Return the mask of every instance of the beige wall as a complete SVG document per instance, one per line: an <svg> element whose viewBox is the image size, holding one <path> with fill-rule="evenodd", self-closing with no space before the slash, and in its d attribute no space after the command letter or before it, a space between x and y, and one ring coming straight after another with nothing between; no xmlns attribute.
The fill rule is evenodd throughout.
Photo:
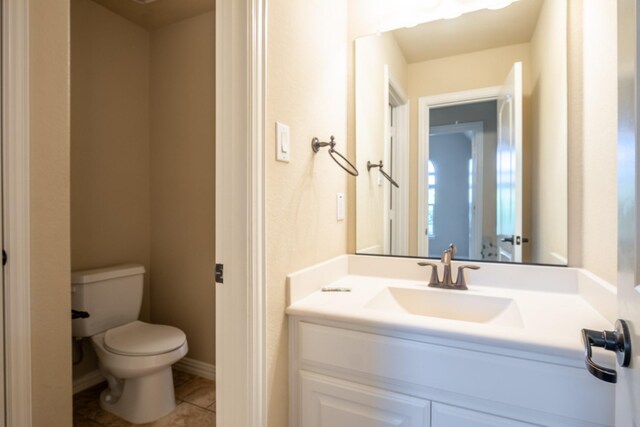
<svg viewBox="0 0 640 427"><path fill-rule="evenodd" d="M530 246L534 262L551 263L563 262L558 257L567 259L567 213L568 205L567 172L567 44L558 41L567 40L567 5L565 0L544 1L531 44L531 160L532 176L531 193L531 225Z"/></svg>
<svg viewBox="0 0 640 427"><path fill-rule="evenodd" d="M215 21L213 11L152 31L151 42L151 303L151 319L154 323L169 324L181 328L187 335L189 342L189 357L212 365L215 361L214 327L215 323L215 288L213 280L214 250L215 135L214 130L214 86L215 80L214 27Z"/></svg>
<svg viewBox="0 0 640 427"><path fill-rule="evenodd" d="M347 192L348 175L334 163L324 148L317 155L312 152L310 143L314 135L325 141L332 135L336 136L337 150L345 150L347 115L347 3L339 0L310 0L302 2L271 0L268 8L267 63L267 132L266 151L267 185L266 217L267 225L267 358L268 426L273 427L286 426L288 417L288 332L285 313L286 275L299 269L346 252L347 238L347 221L336 222L336 192ZM291 163L275 162L275 124L276 120L291 126ZM352 205L354 193L349 193L346 203Z"/></svg>
<svg viewBox="0 0 640 427"><path fill-rule="evenodd" d="M72 422L71 384L71 353L69 343L71 332L69 316L70 309L69 174L69 1L29 0L30 120L30 186L31 282L31 364L33 427L69 427Z"/></svg>
<svg viewBox="0 0 640 427"><path fill-rule="evenodd" d="M214 68L214 17L212 11L150 32L90 0L72 0L71 21L72 94L71 103L71 219L72 269L76 270L130 262L142 263L146 267L144 299L140 319L180 327L187 335L190 348L189 357L210 364L215 362L214 337L215 312L213 276L214 254ZM95 370L97 359L89 343L84 341L84 363L74 367L74 378Z"/></svg>
<svg viewBox="0 0 640 427"><path fill-rule="evenodd" d="M356 140L361 141L356 148L356 166L361 175L356 180L356 215L357 235L356 250L371 252L369 248L377 248L377 253L383 253L384 186L389 184L385 181L382 186L378 185L378 169L367 171L367 160L377 164L381 160L387 160L386 171L389 167L385 151L385 133L386 107L388 103L388 95L385 95L385 66L388 66L390 78L399 85L404 95L407 91L407 63L392 33L385 33L356 40L355 59L355 71L357 76L355 80L356 110Z"/></svg>
<svg viewBox="0 0 640 427"><path fill-rule="evenodd" d="M583 80L582 133L583 137L582 170L583 195L581 209L583 226L582 241L582 261L581 266L613 284L617 282L617 89L617 19L615 2L583 1Z"/></svg>
<svg viewBox="0 0 640 427"><path fill-rule="evenodd" d="M530 62L530 43L525 43L498 48L411 64L408 68L408 96L410 100L410 159L418 159L418 134L419 114L418 101L421 97L502 85L512 67L514 62L523 61L524 106L527 107L529 94L531 90L529 66ZM410 164L409 181L411 185L409 191L409 254L417 254L417 232L410 230L417 230L418 224L418 162L413 160ZM526 151L528 144L526 127L524 131L525 136L524 143Z"/></svg>
<svg viewBox="0 0 640 427"><path fill-rule="evenodd" d="M149 33L140 27L89 0L71 0L71 233L72 271L133 262L143 264L148 272L150 268L149 123ZM149 278L147 273L141 318L149 320Z"/></svg>
<svg viewBox="0 0 640 427"><path fill-rule="evenodd" d="M149 33L140 27L89 0L71 0L71 270L75 271L133 262L143 264L146 270L141 318L149 321L150 313L149 272L150 268L149 101ZM97 357L86 339L82 344L85 357L80 365L73 366L73 377L77 378L97 368Z"/></svg>

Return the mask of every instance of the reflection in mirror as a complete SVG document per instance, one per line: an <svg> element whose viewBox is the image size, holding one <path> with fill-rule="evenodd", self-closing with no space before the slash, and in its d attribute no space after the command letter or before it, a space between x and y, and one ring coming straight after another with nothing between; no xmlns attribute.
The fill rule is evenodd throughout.
<svg viewBox="0 0 640 427"><path fill-rule="evenodd" d="M488 261L567 264L567 5L565 0L519 0L502 9L477 11L452 19L439 20L357 39L355 48L356 146L357 168L366 172L366 164L384 163L384 171L399 185L395 186L377 169L372 167L356 181L357 214L356 237L357 253L428 257L437 257L452 243L456 245L458 258Z"/></svg>

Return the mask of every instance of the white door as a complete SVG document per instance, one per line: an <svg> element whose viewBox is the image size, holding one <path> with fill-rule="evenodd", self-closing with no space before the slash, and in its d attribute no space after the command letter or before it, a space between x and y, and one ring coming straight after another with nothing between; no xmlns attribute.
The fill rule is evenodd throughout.
<svg viewBox="0 0 640 427"><path fill-rule="evenodd" d="M633 0L619 0L618 5L618 153L626 153L618 158L618 287L618 318L627 321L631 337L631 362L629 367L616 367L618 379L616 386L616 427L640 426L640 241L640 198L638 191L640 184L640 135L638 128L640 121L638 114L640 102L636 94L639 86L640 76L637 64L640 31L637 19L637 2Z"/></svg>
<svg viewBox="0 0 640 427"><path fill-rule="evenodd" d="M522 62L516 62L503 85L497 102L498 118L498 132L496 168L497 194L497 223L498 257L499 261L516 262L522 262L522 116Z"/></svg>
<svg viewBox="0 0 640 427"><path fill-rule="evenodd" d="M616 395L616 410L615 427L621 427L640 426L640 287L637 282L640 277L640 265L639 252L630 247L626 248L624 244L619 244L618 310L618 318L626 321L629 327L631 343L631 363L629 367L616 367L617 374ZM624 259L620 252L626 249L635 255L634 259ZM636 185L638 185L640 176L636 175ZM638 207L636 203L636 217L638 214Z"/></svg>

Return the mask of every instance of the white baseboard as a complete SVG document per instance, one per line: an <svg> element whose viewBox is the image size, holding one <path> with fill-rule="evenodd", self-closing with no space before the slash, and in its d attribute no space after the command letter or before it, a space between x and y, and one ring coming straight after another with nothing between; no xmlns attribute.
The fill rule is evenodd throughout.
<svg viewBox="0 0 640 427"><path fill-rule="evenodd" d="M215 369L215 365L210 364L187 358L184 358L172 366L175 368L175 369L215 381L216 377ZM75 394L90 388L106 380L105 379L98 369L97 369L73 380L73 394Z"/></svg>
<svg viewBox="0 0 640 427"><path fill-rule="evenodd" d="M210 364L192 359L188 358L183 358L172 366L176 369L188 373L196 375L201 377L215 381L216 375L215 365Z"/></svg>
<svg viewBox="0 0 640 427"><path fill-rule="evenodd" d="M105 379L98 369L97 369L78 378L73 380L73 394L75 394L90 388L106 380Z"/></svg>

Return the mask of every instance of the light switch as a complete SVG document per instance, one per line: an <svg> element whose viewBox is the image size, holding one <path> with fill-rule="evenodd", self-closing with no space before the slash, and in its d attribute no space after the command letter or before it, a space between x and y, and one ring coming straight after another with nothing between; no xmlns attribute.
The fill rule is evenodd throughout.
<svg viewBox="0 0 640 427"><path fill-rule="evenodd" d="M276 157L278 161L289 162L290 160L290 153L291 149L290 142L290 128L285 124L276 121Z"/></svg>
<svg viewBox="0 0 640 427"><path fill-rule="evenodd" d="M344 193L337 193L336 205L337 209L337 215L336 217L338 221L341 221L345 219L345 197Z"/></svg>

